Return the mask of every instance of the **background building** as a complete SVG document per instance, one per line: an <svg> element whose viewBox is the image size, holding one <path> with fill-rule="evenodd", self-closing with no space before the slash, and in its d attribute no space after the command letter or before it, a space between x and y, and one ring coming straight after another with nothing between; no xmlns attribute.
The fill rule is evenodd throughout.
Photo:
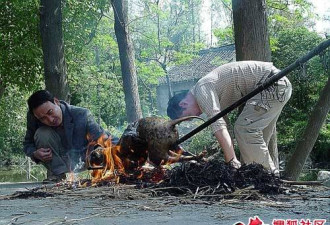
<svg viewBox="0 0 330 225"><path fill-rule="evenodd" d="M168 74L173 94L176 94L189 89L202 77L214 69L219 66L236 60L235 55L235 45L231 44L215 48L206 49L199 52L199 56L194 59L189 63L173 67L168 72ZM159 79L159 84L157 87L157 107L159 115L166 115L167 104L169 99L169 87L165 76Z"/></svg>

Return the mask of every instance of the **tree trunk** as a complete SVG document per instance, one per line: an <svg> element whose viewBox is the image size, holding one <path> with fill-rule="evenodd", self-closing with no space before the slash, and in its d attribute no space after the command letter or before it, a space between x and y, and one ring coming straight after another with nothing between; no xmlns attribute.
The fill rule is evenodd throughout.
<svg viewBox="0 0 330 225"><path fill-rule="evenodd" d="M265 0L232 0L235 39L236 55L236 61L248 60L271 61L271 53L267 25L267 21L266 4Z"/></svg>
<svg viewBox="0 0 330 225"><path fill-rule="evenodd" d="M3 84L1 80L0 81L0 101L5 91L5 86Z"/></svg>
<svg viewBox="0 0 330 225"><path fill-rule="evenodd" d="M271 61L271 51L269 41L268 29L267 24L267 19L266 4L265 0L232 0L234 27L235 38L236 58L237 61L248 60ZM268 148L271 156L276 167L279 168L277 141L276 128L275 128L268 145ZM242 109L240 107L240 112Z"/></svg>
<svg viewBox="0 0 330 225"><path fill-rule="evenodd" d="M58 98L69 102L69 90L67 82L66 65L64 57L64 47L62 31L62 19L61 4L61 0L54 0L50 1L46 0L41 0L40 11L40 29L42 41L43 56L44 64L44 74L46 89L52 93Z"/></svg>
<svg viewBox="0 0 330 225"><path fill-rule="evenodd" d="M330 108L330 77L329 77L326 85L322 91L321 95L312 113L302 137L298 142L295 148L295 150L288 163L285 169L284 176L289 180L297 180L302 170L307 158L312 150L321 128L325 121Z"/></svg>
<svg viewBox="0 0 330 225"><path fill-rule="evenodd" d="M165 71L166 75L166 79L168 88L168 94L170 100L173 96L172 84L171 83L170 78L167 71Z"/></svg>
<svg viewBox="0 0 330 225"><path fill-rule="evenodd" d="M132 122L142 118L142 115L138 90L136 70L135 66L134 57L134 51L131 39L129 33L127 19L128 4L127 0L111 0L112 6L114 10L115 28L115 34L117 39L119 50L123 83L124 92L125 96L126 110L127 118L128 122Z"/></svg>

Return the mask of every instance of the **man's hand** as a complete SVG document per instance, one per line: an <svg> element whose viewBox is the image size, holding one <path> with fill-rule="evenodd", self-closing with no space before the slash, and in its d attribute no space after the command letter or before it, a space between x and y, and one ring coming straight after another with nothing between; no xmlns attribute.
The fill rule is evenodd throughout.
<svg viewBox="0 0 330 225"><path fill-rule="evenodd" d="M231 160L227 163L230 165L230 166L236 169L239 169L241 166L241 164L236 158Z"/></svg>
<svg viewBox="0 0 330 225"><path fill-rule="evenodd" d="M33 154L33 155L35 158L40 160L44 162L50 161L52 158L52 152L50 148L40 148L36 150Z"/></svg>

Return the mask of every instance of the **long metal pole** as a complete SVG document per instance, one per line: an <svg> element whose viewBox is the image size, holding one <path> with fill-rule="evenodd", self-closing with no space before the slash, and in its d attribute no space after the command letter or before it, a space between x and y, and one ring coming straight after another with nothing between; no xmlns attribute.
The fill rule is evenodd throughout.
<svg viewBox="0 0 330 225"><path fill-rule="evenodd" d="M236 108L257 94L266 89L276 82L277 81L291 72L302 64L306 62L312 58L317 55L330 46L330 39L321 43L307 54L304 56L300 58L290 65L278 73L262 84L260 85L254 90L237 101L211 118L193 130L176 141L175 145L177 145L185 141L210 125Z"/></svg>

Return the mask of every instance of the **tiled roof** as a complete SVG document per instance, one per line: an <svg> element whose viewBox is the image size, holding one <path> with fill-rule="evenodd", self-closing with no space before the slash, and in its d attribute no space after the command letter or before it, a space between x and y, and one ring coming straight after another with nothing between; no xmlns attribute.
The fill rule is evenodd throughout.
<svg viewBox="0 0 330 225"><path fill-rule="evenodd" d="M199 52L199 56L192 60L192 62L184 65L175 66L168 71L168 74L172 83L198 79L204 76L211 71L217 67L224 64L235 60L235 44L230 44L232 45L228 45L215 48L206 49ZM159 85L166 83L166 77L159 78Z"/></svg>

